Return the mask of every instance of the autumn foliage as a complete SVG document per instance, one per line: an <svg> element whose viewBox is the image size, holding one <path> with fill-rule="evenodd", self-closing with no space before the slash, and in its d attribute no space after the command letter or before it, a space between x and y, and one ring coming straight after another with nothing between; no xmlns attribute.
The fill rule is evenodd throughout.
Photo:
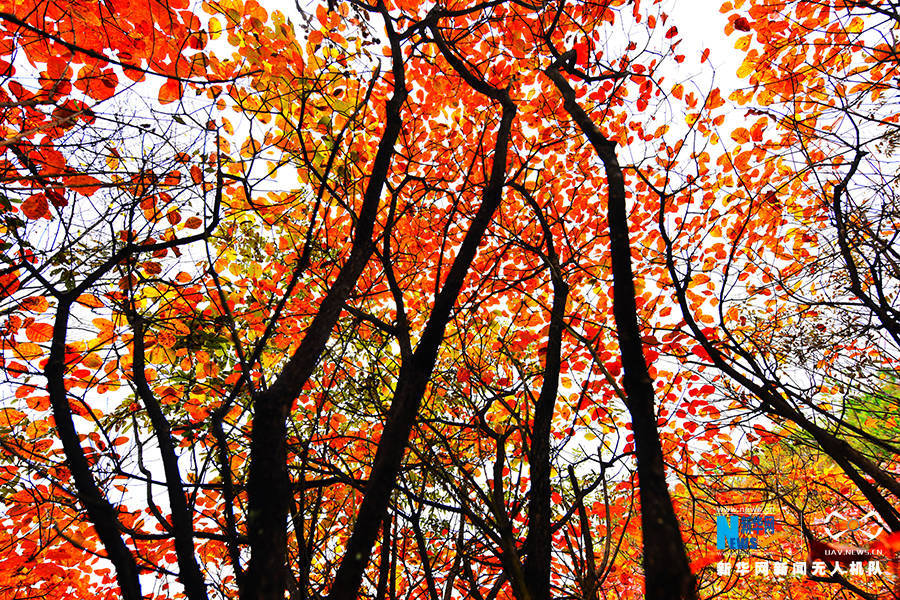
<svg viewBox="0 0 900 600"><path fill-rule="evenodd" d="M0 5L0 398L0 598L378 599L743 598L896 597L900 507L897 375L900 341L897 169L897 8L889 2L736 0L720 7L728 49L694 51L678 30L693 9L646 0L442 2L352 0L292 6L246 0L87 3L41 0ZM773 515L776 523L748 553L719 546L720 515ZM709 77L718 51L738 55L737 85ZM769 563L805 567L771 574Z"/></svg>

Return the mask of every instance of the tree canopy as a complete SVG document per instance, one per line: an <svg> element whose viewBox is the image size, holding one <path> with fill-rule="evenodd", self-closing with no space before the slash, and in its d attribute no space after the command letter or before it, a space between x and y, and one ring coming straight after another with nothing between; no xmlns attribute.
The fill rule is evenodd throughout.
<svg viewBox="0 0 900 600"><path fill-rule="evenodd" d="M107 0L17 0L0 5L0 517L0 598L331 600L822 598L900 597L900 383L900 196L898 192L900 8L886 0L734 0L719 7L724 25L698 44L678 31L698 10L690 2L637 0L340 1L264 5L255 0ZM712 68L726 52L741 65L733 76Z"/></svg>

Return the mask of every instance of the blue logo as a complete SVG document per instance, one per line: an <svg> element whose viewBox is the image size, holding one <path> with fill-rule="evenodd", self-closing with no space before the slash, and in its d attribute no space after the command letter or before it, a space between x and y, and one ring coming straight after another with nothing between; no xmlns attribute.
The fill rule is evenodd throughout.
<svg viewBox="0 0 900 600"><path fill-rule="evenodd" d="M716 517L717 550L744 550L759 549L759 536L774 533L775 519L773 515L750 516L746 515L720 515Z"/></svg>

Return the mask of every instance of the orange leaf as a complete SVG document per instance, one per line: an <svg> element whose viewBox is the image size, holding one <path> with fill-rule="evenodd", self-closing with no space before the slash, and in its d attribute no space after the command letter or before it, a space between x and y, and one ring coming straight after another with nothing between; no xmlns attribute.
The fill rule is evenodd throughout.
<svg viewBox="0 0 900 600"><path fill-rule="evenodd" d="M93 308L100 308L104 305L102 301L96 296L89 294L81 294L77 299L77 303Z"/></svg>
<svg viewBox="0 0 900 600"><path fill-rule="evenodd" d="M38 410L42 411L46 410L50 408L49 396L40 395L42 396L31 396L26 399L26 402L29 408L33 410Z"/></svg>
<svg viewBox="0 0 900 600"><path fill-rule="evenodd" d="M161 331L156 335L157 343L161 346L165 348L173 348L176 343L176 338L171 332L167 331Z"/></svg>
<svg viewBox="0 0 900 600"><path fill-rule="evenodd" d="M89 175L80 174L65 178L66 185L78 193L84 196L90 196L93 194L103 185L101 181Z"/></svg>
<svg viewBox="0 0 900 600"><path fill-rule="evenodd" d="M20 307L33 312L42 313L46 311L48 307L48 302L44 296L33 296L23 300L20 304Z"/></svg>
<svg viewBox="0 0 900 600"><path fill-rule="evenodd" d="M0 426L13 426L26 419L25 413L16 409L10 408L0 409Z"/></svg>
<svg viewBox="0 0 900 600"><path fill-rule="evenodd" d="M45 342L51 340L53 336L53 326L46 323L33 323L26 328L26 337L33 342Z"/></svg>
<svg viewBox="0 0 900 600"><path fill-rule="evenodd" d="M100 331L100 335L109 335L113 333L115 326L113 322L103 318L97 318L92 320L92 322Z"/></svg>
<svg viewBox="0 0 900 600"><path fill-rule="evenodd" d="M747 143L750 139L750 133L745 127L739 127L730 134L732 139L740 144Z"/></svg>
<svg viewBox="0 0 900 600"><path fill-rule="evenodd" d="M149 274L157 274L161 273L162 269L161 265L157 262L153 261L145 262L143 266L145 271Z"/></svg>
<svg viewBox="0 0 900 600"><path fill-rule="evenodd" d="M17 272L13 272L4 275L0 275L0 297L4 297L12 294L20 287L20 283L18 279Z"/></svg>
<svg viewBox="0 0 900 600"><path fill-rule="evenodd" d="M185 223L185 227L191 229L196 229L202 227L202 220L197 217L189 217Z"/></svg>
<svg viewBox="0 0 900 600"><path fill-rule="evenodd" d="M174 170L168 173L163 179L163 185L169 186L173 186L177 185L180 181L181 177L181 172Z"/></svg>
<svg viewBox="0 0 900 600"><path fill-rule="evenodd" d="M103 365L103 359L96 353L91 352L87 355L82 362L83 365L89 368L93 369L97 369Z"/></svg>
<svg viewBox="0 0 900 600"><path fill-rule="evenodd" d="M158 99L161 104L167 104L175 101L181 97L182 91L180 82L174 79L168 79L161 87L159 91Z"/></svg>

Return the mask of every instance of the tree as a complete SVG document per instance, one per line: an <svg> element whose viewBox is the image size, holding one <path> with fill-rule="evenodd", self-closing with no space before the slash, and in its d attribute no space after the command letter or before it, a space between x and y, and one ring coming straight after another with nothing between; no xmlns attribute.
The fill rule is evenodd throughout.
<svg viewBox="0 0 900 600"><path fill-rule="evenodd" d="M877 430L843 421L839 414L853 411L854 399L867 394L884 396L886 373L892 372L897 339L893 328L894 274L892 253L893 167L876 147L894 134L894 117L887 114L879 99L882 93L891 91L890 80L882 77L894 65L881 39L885 25L892 26L891 12L871 4L829 6L798 3L791 17L779 27L800 27L816 10L818 31L795 39L796 56L806 55L815 34L825 34L824 50L811 50L804 67L789 77L770 76L768 64L780 70L788 64L779 58L785 49L764 49L760 81L767 84L768 113L777 119L781 139L771 144L773 162L792 166L786 177L769 181L768 186L791 191L791 209L784 223L810 223L798 232L800 242L819 240L816 251L794 252L795 267L784 269L772 281L775 290L787 289L797 324L817 332L795 341L800 360L791 361L809 371L812 385L805 389L783 384L774 373L761 381L788 401L787 406L769 393L770 410L801 425L855 483L893 531L900 527L895 504L900 492L892 466L897 450L891 438L873 435ZM810 97L797 118L778 118L779 104L788 92L785 84ZM755 9L750 12L761 32L774 31L767 13ZM828 326L809 322L829 317L842 324L830 340ZM834 95L824 97L818 89L803 93L804 86L834 88ZM863 450L858 442L879 447L886 455ZM855 177L869 178L872 184L854 185ZM778 151L790 142L794 150L789 154ZM758 36L763 44L771 44L767 33ZM861 164L869 148L874 155ZM814 366L803 354L818 358ZM848 365L837 353L852 358ZM752 50L747 61L757 62Z"/></svg>
<svg viewBox="0 0 900 600"><path fill-rule="evenodd" d="M26 521L14 520L18 533L30 517L44 523L24 539L11 538L13 546L28 548L25 574L18 568L14 588L43 576L33 572L37 555L49 551L71 570L102 548L115 568L115 578L125 597L139 597L139 562L159 560L144 541L136 556L123 537L135 518L114 505L106 489L121 463L114 447L124 443L109 436L122 426L122 417L94 411L86 394L119 387L123 376L110 370L96 372L106 362L97 351L108 344L115 324L102 318L96 339L68 333L73 313L105 305L93 292L119 274L121 290L131 290L133 273L140 269L149 277L159 272L159 265L148 256L161 257L180 246L204 239L216 226L219 202L205 188L179 186L180 163L191 162L186 153L175 154L167 143L176 132L169 123L162 132L130 115L99 112L99 105L113 97L123 76L137 83L151 73L165 76L159 99L166 100L195 74L203 74L202 64L191 60L205 42L196 17L182 6L156 13L124 6L98 9L76 3L45 6L25 4L3 14L4 60L4 243L3 294L8 316L3 343L6 374L20 381L15 395L33 411L28 415L12 406L5 408L8 435L3 449L12 462L7 468L8 484L35 476L41 484L17 493L10 514L20 511ZM191 517L183 500L182 481L166 431L158 431L161 451L169 477L173 527L191 530ZM181 234L173 227L191 204L202 210L206 204L214 215L202 234ZM78 577L57 568L41 586L42 592L71 593L66 584L82 591L97 572ZM203 586L192 548L176 544L184 587ZM136 42L112 18L117 8L130 15L125 24L149 38L161 36L159 43ZM81 443L75 417L98 421L87 448ZM124 310L129 297L121 293L106 298ZM194 215L179 228L197 229L203 223ZM39 388L28 381L40 373L48 382ZM133 361L142 364L142 349L138 343ZM51 320L39 317L52 306ZM183 151L203 146L183 144ZM66 585L55 585L61 575Z"/></svg>
<svg viewBox="0 0 900 600"><path fill-rule="evenodd" d="M36 595L102 594L112 597L379 598L601 597L693 598L707 585L709 522L691 517L692 463L728 461L750 408L806 432L882 514L891 514L891 460L871 453L893 447L845 417L824 426L786 390L741 344L788 348L785 310L810 311L783 285L768 305L752 293L744 311L730 308L732 269L743 268L761 295L774 270L813 264L800 248L784 249L771 219L777 204L758 186L803 181L805 166L781 158L751 171L771 151L802 149L806 139L787 133L773 146L758 127L733 130L735 139L760 144L748 153L723 149L709 169L725 100L717 89L704 90L705 102L665 79L680 62L678 30L660 8L637 2L327 3L286 15L251 1L224 0L198 8L170 4L91 6L61 2L0 13L6 42L4 204L3 350L10 401L3 406L4 518L11 530L8 590L30 587ZM875 302L890 324L890 289L851 272L864 259L881 269L891 255L873 226L839 209L835 258L851 271L850 290ZM870 362L828 362L829 368L886 368L891 362L871 359L883 345L871 337L855 342ZM663 110L685 116L686 129L658 122ZM797 217L800 240L822 223ZM740 197L730 173L736 166L748 194Z"/></svg>
<svg viewBox="0 0 900 600"><path fill-rule="evenodd" d="M896 12L878 3L791 3L753 3L745 11L726 3L722 12L730 12L727 33L744 32L735 45L747 54L737 75L748 78L749 87L731 95L756 122L733 130L729 137L741 145L712 163L708 152L691 154L697 168L691 176L666 180L670 167L643 177L662 201L658 221L665 248L663 254L674 293L701 364L718 372L711 377L748 417L763 414L800 437L796 442L826 454L849 481L837 487L857 490L893 533L898 527L895 435L875 426L870 412L860 427L860 401L867 396L886 406L894 402L887 383L895 370L893 225L895 168L891 163L888 140L895 134L895 117L881 96L892 92L893 57L883 36L895 23ZM713 141L723 118L713 113L696 123ZM839 582L863 596L851 583Z"/></svg>

